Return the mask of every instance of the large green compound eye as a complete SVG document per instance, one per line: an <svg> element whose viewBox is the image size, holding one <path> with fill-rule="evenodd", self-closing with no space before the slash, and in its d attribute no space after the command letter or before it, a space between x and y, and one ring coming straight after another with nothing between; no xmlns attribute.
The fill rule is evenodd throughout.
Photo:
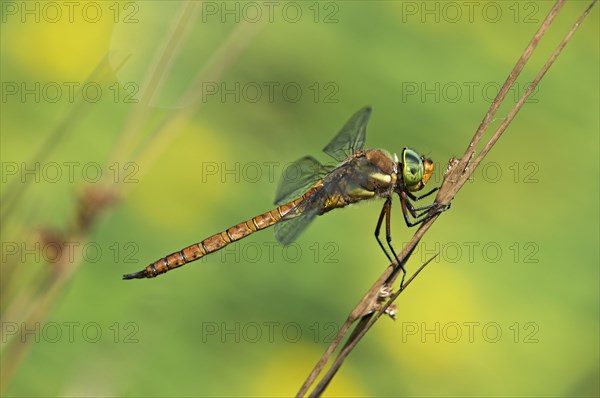
<svg viewBox="0 0 600 398"><path fill-rule="evenodd" d="M424 167L423 162L420 156L417 152L410 148L404 148L402 156L403 160L402 174L403 178L404 184L409 187L414 186L420 183L423 177L424 171Z"/></svg>

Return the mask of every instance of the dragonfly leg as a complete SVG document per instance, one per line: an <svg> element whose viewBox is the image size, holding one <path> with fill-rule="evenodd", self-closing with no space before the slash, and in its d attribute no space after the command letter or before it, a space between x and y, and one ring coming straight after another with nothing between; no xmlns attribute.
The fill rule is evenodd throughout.
<svg viewBox="0 0 600 398"><path fill-rule="evenodd" d="M413 201L418 201L430 195L439 190L439 188L437 187L432 189L432 190L425 194L420 196L416 196L410 192L407 191L405 192L408 198ZM427 210L428 210L436 206L438 206L438 205L437 201L432 204L420 207L414 207L410 201L408 201L408 207L416 211Z"/></svg>
<svg viewBox="0 0 600 398"><path fill-rule="evenodd" d="M398 257L391 243L392 240L391 235L391 197L388 197L385 202L379 217L375 231L375 236L377 241L387 257L390 262L399 264L401 269L403 273L401 284L403 286L404 279L406 275L406 271L403 265L399 262ZM392 253L393 259L390 256L379 238L381 227L383 220L384 214L386 218L386 239L388 246Z"/></svg>
<svg viewBox="0 0 600 398"><path fill-rule="evenodd" d="M402 190L399 194L399 198L401 203L401 207L406 225L410 227L420 224L428 220L432 217L446 210L450 207L450 204L442 205L436 203L418 208L414 207L410 200L412 199L416 201L423 197L416 198L411 194ZM406 271L403 266L403 264L400 264L403 274L400 284L401 289L403 288ZM437 209L431 214L430 210L437 207ZM434 190L424 196L426 196L436 191ZM411 216L415 219L411 220L410 216Z"/></svg>
<svg viewBox="0 0 600 398"><path fill-rule="evenodd" d="M432 217L443 212L450 208L450 204L441 205L437 202L423 207L414 207L409 198L410 193L402 192L399 194L405 221L407 226L410 227L420 224L428 220ZM437 208L434 212L430 212L431 210ZM415 219L413 220L410 219L409 215Z"/></svg>
<svg viewBox="0 0 600 398"><path fill-rule="evenodd" d="M399 196L402 210L406 225L409 227L416 225L410 220L409 213L410 212L409 207L407 204L409 200L406 193L403 191L399 193ZM414 213L414 206L413 208L411 204L410 207L413 211ZM415 215L411 213L412 216L415 217Z"/></svg>
<svg viewBox="0 0 600 398"><path fill-rule="evenodd" d="M385 202L383 206L376 226L375 233L376 240L390 262L394 261L385 248L379 237L382 224L384 216L388 213L388 209L391 205L391 201L389 197Z"/></svg>
<svg viewBox="0 0 600 398"><path fill-rule="evenodd" d="M403 272L403 276L402 283L404 280L404 276L406 275L406 271L404 268L403 264L399 261L398 256L395 251L391 243L392 239L391 234L391 196L385 201L388 202L386 213L386 239L389 247L394 257L394 261L398 263L401 268Z"/></svg>
<svg viewBox="0 0 600 398"><path fill-rule="evenodd" d="M413 212L417 212L429 210L434 207L439 206L438 203L434 203L429 205L418 207L414 207L414 205L407 199L408 204L407 205L407 206L411 213L415 217L417 217L417 215L413 214Z"/></svg>
<svg viewBox="0 0 600 398"><path fill-rule="evenodd" d="M432 216L440 213L449 209L452 203L445 204L441 204L435 201L433 204L421 207L414 207L410 201L408 201L408 205L415 213L410 212L415 215L416 218L422 217L429 213L431 209L437 209L430 215ZM418 212L422 213L419 215L415 214Z"/></svg>
<svg viewBox="0 0 600 398"><path fill-rule="evenodd" d="M450 209L450 204L444 205L440 205L439 203L435 202L432 204L420 207L414 207L410 201L407 201L409 209L411 209L418 212L418 211L429 210L437 206L444 211ZM418 201L424 198L429 196L440 189L436 187L431 190L425 194L420 196L416 196L410 192L407 191L406 194L412 201ZM414 215L415 219L420 216Z"/></svg>
<svg viewBox="0 0 600 398"><path fill-rule="evenodd" d="M429 196L435 192L439 190L439 187L436 187L424 194L419 196L415 196L415 195L409 192L407 192L407 194L413 201L417 201L424 198Z"/></svg>

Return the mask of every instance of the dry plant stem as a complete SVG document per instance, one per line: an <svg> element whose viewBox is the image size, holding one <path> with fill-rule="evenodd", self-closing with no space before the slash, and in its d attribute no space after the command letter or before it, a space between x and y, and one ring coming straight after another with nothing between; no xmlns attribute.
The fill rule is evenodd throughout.
<svg viewBox="0 0 600 398"><path fill-rule="evenodd" d="M505 120L485 145L472 167L467 167L474 156L476 146L488 127L510 88L520 73L541 38L545 33L565 1L559 0L554 6L536 34L527 47L491 106L461 159L446 175L439 193L436 199L437 203L449 203L507 128L566 44L588 14L597 0L594 0L579 18L557 48L549 58L526 91L511 111ZM367 310L375 308L373 299L383 285L390 286L398 276L401 270L397 263L393 263L386 269L352 312L339 334L321 358L298 392L297 397L305 396L308 390L331 357L350 328L349 322L359 321L328 371L319 382L309 396L316 397L321 395L343 363L346 357L379 318L404 290L408 286L408 282L397 292L376 312ZM435 215L421 226L399 256L399 263L405 264L423 235L440 215ZM410 283L425 266L429 263L430 259L409 279ZM356 317L362 312L362 316Z"/></svg>
<svg viewBox="0 0 600 398"><path fill-rule="evenodd" d="M393 271L393 267L389 266L368 291L361 301L350 314L345 322L340 329L333 341L328 347L313 369L308 377L303 384L296 397L301 397L305 395L309 387L313 384L317 377L324 367L331 356L335 351L350 328L352 324L364 314L364 312L368 307L368 303L375 302L377 296L380 288L388 277Z"/></svg>
<svg viewBox="0 0 600 398"><path fill-rule="evenodd" d="M325 389L337 372L346 358L374 323L384 314L386 310L393 302L410 284L430 262L434 260L439 254L438 252L419 267L415 273L405 282L404 286L391 296L389 300L376 312L369 313L360 318L360 320L335 360L331 367L309 396L310 397L318 397Z"/></svg>
<svg viewBox="0 0 600 398"><path fill-rule="evenodd" d="M548 15L530 41L500 90L497 96L485 115L472 140L470 145L465 153L466 156L469 151L474 151L474 148L479 142L503 101L512 85L530 58L542 37L545 33L557 14L564 4L564 0L558 0L550 11Z"/></svg>
<svg viewBox="0 0 600 398"><path fill-rule="evenodd" d="M215 52L199 72L193 83L183 97L183 109L178 110L177 113L172 113L159 123L156 129L159 133L155 135L152 139L133 160L138 162L141 170L138 176L143 176L149 169L149 165L154 162L174 138L185 129L186 122L202 107L202 83L208 81L218 81L226 73L250 42L261 25L254 23L240 23L229 36Z"/></svg>
<svg viewBox="0 0 600 398"><path fill-rule="evenodd" d="M188 97L193 97L186 109L175 109L160 126L155 130L155 134L142 152L142 160L149 169L149 163L156 160L158 153L166 149L165 142L172 140L181 129L177 128L180 122L187 120L198 107L194 108L195 103L202 97L197 94L201 82L212 79L217 79L228 70L228 66L233 64L241 52L249 43L259 24L246 23L234 31L229 38L217 48L205 67L197 74L195 82L187 93ZM20 299L18 306L24 311L18 311L20 324L27 324L44 321L66 285L79 267L82 259L79 257L61 267L59 272L42 281L38 297L31 296L27 303ZM8 341L0 346L2 352L0 386L1 392L7 388L20 363L30 349L31 341L19 342L13 340L11 345ZM135 110L134 115L129 119L122 133L120 144L115 147L112 158L123 160L122 156L128 157L133 151L131 147L136 140L138 132L142 131L149 114L147 109ZM84 226L74 222L74 226L65 233L65 241L86 242L95 221L111 207L98 208ZM173 53L159 53L156 58L157 67L149 72L149 77L152 87L150 91L157 93L164 70L173 57ZM175 19L169 47L178 47L177 42L185 38L184 29L176 25L180 23L186 24L190 19L180 15L181 19ZM127 186L120 184L114 194L121 198L125 195ZM153 95L148 94L144 101L142 108L147 108ZM75 207L74 216L75 221L80 209ZM192 10L184 6L184 13ZM11 308L18 303L9 303ZM7 313L16 313L12 310ZM110 188L107 184L106 189Z"/></svg>
<svg viewBox="0 0 600 398"><path fill-rule="evenodd" d="M112 158L109 163L120 161L128 158L133 148L133 144L138 134L140 134L144 123L147 119L151 110L150 103L159 93L162 81L177 54L177 49L180 48L179 43L186 38L186 28L195 14L195 10L197 6L194 2L184 2L181 6L170 34L164 38L152 62L144 81L144 91L137 105L129 116L118 142L115 146Z"/></svg>
<svg viewBox="0 0 600 398"><path fill-rule="evenodd" d="M388 266L353 310L333 341L322 356L311 373L305 381L296 396L299 397L305 396L309 389L325 366L331 356L335 351L352 324L359 319L369 319L372 315L375 304L383 285L391 286L387 282L394 274L400 272L400 267L395 263ZM414 250L421 238L432 223L434 219L430 219L421 226L407 245L403 249L399 255L399 259L407 259ZM318 396L324 389L340 367L342 362L334 363L323 379L309 396ZM429 262L429 260L414 274L406 281L402 289L397 292L394 296L396 296L405 290L415 278ZM361 325L367 326L367 322L359 323L351 335L360 340ZM378 312L381 313L390 306L391 300ZM345 347L351 344L354 339L349 338L344 346ZM405 261L400 260L404 266ZM349 351L344 356L345 359Z"/></svg>
<svg viewBox="0 0 600 398"><path fill-rule="evenodd" d="M71 278L72 274L77 270L77 267L71 266L66 266L61 273L57 274L53 280L46 281L47 287L36 300L30 302L28 306L24 309L24 313L20 314L21 318L25 324L29 324L43 320L47 315L51 309L53 304L62 293L65 285ZM13 341L12 345L10 340L3 344L2 355L3 366L0 375L0 385L3 391L8 385L20 363L25 357L31 347L30 339L24 342ZM79 263L82 258L76 258L73 263ZM11 340L15 340L15 334Z"/></svg>
<svg viewBox="0 0 600 398"><path fill-rule="evenodd" d="M486 131L493 119L511 87L530 58L537 45L564 4L564 0L558 0L550 11L548 15L532 38L506 80L484 117L473 137L463 156L453 170L445 178L452 181L462 179L461 184L453 184L451 189L451 185L443 185L435 199L441 203L447 203L451 200L473 172L475 167L467 168L474 155L475 150L481 138Z"/></svg>
<svg viewBox="0 0 600 398"><path fill-rule="evenodd" d="M110 164L117 162L136 162L140 170L136 177L141 178L149 170L151 165L178 134L185 130L186 122L197 112L203 104L201 100L203 91L202 84L207 81L218 81L230 68L239 57L241 51L246 48L262 24L242 22L238 25L211 55L202 68L198 72L189 88L181 97L180 105L167 115L155 126L145 133L148 138L139 146L134 146L145 127L150 115L152 100L160 95L160 89L164 82L164 78L173 63L181 43L189 34L189 26L199 9L198 3L187 2L182 4L176 23L170 34L160 46L161 50L156 56L146 79L144 94L137 108L133 111L124 128L120 140L116 146ZM122 197L126 195L132 186L128 185L121 188Z"/></svg>
<svg viewBox="0 0 600 398"><path fill-rule="evenodd" d="M48 315L56 301L64 291L64 288L80 264L82 259L78 257L69 263L53 264L47 264L58 271L46 275L47 269L41 269L44 275L32 282L36 285L23 294L9 300L9 304L2 315L2 321L17 321L21 326L43 321ZM0 391L4 391L9 385L20 364L31 348L31 338L21 342L17 338L19 334L15 333L3 340L0 346L2 372L0 372ZM76 104L74 108L50 135L47 141L53 144L59 143L77 119L83 115L80 104ZM67 240L74 242L85 242L88 231L75 231L71 229L66 232ZM106 67L106 57L90 75L90 80L95 76L99 76L93 80L102 81L107 75L97 75L97 69ZM36 163L52 152L48 148L54 145L44 145L39 153L43 155L34 157ZM27 184L20 184L18 195L22 194ZM9 267L13 269L18 271L18 267ZM3 269L3 280L5 275Z"/></svg>
<svg viewBox="0 0 600 398"><path fill-rule="evenodd" d="M20 213L11 212L13 206L22 203L20 199L31 184L32 179L27 179L24 183L16 180L12 181L7 190L2 197L1 224L0 228L4 241L18 241L16 242L35 240L28 226L32 222L25 218L23 227L15 233L10 231L11 236L6 236L10 218ZM84 108L84 102L81 98L51 132L39 147L29 163L43 163L52 152L54 148L73 132L73 127L89 108ZM34 292L41 287L44 278L37 278L28 285L28 290L20 293L17 297L8 297L6 293L8 289L1 289L0 298L3 304L3 309L1 319L19 319L8 317L12 314L23 314L21 303L28 302L27 297L33 297L27 292ZM111 74L119 70L124 64L117 65L114 71L110 69L106 55L88 76L86 82L105 82ZM13 279L15 275L20 276L20 267L14 266L18 263L7 262L2 270L2 287L9 285ZM7 341L3 341L0 350L5 346Z"/></svg>
<svg viewBox="0 0 600 398"><path fill-rule="evenodd" d="M583 21L598 0L593 0L590 4L578 19L563 39L540 70L526 91L509 113L503 122L483 148L473 163L476 165L480 164L484 158L506 129L544 76ZM460 176L457 184L453 184L447 194L449 198L453 198L457 192L468 179L474 171L475 167L472 167ZM468 156L472 156L471 151ZM445 200L443 203L447 203Z"/></svg>
<svg viewBox="0 0 600 398"><path fill-rule="evenodd" d="M29 163L42 163L57 145L62 142L65 137L75 124L84 114L83 110L86 104L79 95L79 99L72 107L69 112L47 137L41 145L39 145L35 154ZM0 217L5 225L7 217L13 214L11 211L14 205L20 203L20 199L30 184L14 180L3 191L1 198ZM99 61L95 68L88 76L85 83L91 82L105 81L109 76L110 70L107 55ZM84 83L80 87L85 87ZM5 227L1 227L3 231Z"/></svg>

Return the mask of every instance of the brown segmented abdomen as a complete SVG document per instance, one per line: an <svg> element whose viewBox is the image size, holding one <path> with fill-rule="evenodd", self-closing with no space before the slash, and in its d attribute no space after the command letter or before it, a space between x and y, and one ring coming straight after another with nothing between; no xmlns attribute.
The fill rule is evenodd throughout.
<svg viewBox="0 0 600 398"><path fill-rule="evenodd" d="M183 265L197 260L208 254L218 251L231 243L241 239L255 232L266 228L275 224L282 218L292 209L318 190L320 186L320 181L299 198L291 202L282 205L270 211L264 213L244 222L238 224L224 231L214 235L198 243L189 246L177 252L171 254L152 263L140 271L132 274L123 275L123 279L136 279L151 278Z"/></svg>

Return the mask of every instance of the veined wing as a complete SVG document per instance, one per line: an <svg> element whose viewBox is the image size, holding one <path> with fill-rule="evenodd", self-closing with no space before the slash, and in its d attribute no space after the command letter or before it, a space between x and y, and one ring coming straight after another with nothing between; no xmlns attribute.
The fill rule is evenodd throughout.
<svg viewBox="0 0 600 398"><path fill-rule="evenodd" d="M324 208L331 195L330 189L322 185L321 188L298 204L287 213L280 221L275 224L275 237L283 246L288 245L295 240Z"/></svg>
<svg viewBox="0 0 600 398"><path fill-rule="evenodd" d="M328 145L322 150L340 163L355 153L363 149L366 137L366 126L371 114L372 108L368 106L361 109L352 116Z"/></svg>
<svg viewBox="0 0 600 398"><path fill-rule="evenodd" d="M320 198L321 193L317 192L306 199L292 209L280 221L275 224L274 231L276 239L284 246L288 245L296 239L300 233L304 231L309 224L313 221L315 217L319 214L325 203L324 198ZM322 200L322 204L318 202Z"/></svg>
<svg viewBox="0 0 600 398"><path fill-rule="evenodd" d="M342 194L342 181L335 181L337 177L343 178L346 171L345 166L340 166L335 176L328 176L328 181L323 187L290 210L275 226L275 237L284 245L289 245L307 227L314 218L322 212L329 198ZM289 175L285 171L280 183L276 197L276 204L282 204L297 198L320 180L324 178L336 168L335 166L324 166L313 157L305 156L291 165L299 172ZM366 126L370 117L371 107L364 107L353 115L323 151L339 162L343 162L355 153L363 149L366 137Z"/></svg>
<svg viewBox="0 0 600 398"><path fill-rule="evenodd" d="M332 202L336 202L345 197L345 191L347 188L348 178L352 178L351 171L353 166L348 163L336 167L335 170L327 175L318 189L287 212L282 219L275 224L275 236L283 245L287 245L294 241L298 236L314 219L318 215L322 214L327 206L331 206Z"/></svg>
<svg viewBox="0 0 600 398"><path fill-rule="evenodd" d="M296 161L284 169L276 194L275 204L279 205L296 199L331 171L335 167L329 166L325 166L311 156L306 156Z"/></svg>
<svg viewBox="0 0 600 398"><path fill-rule="evenodd" d="M334 166L324 166L313 157L307 156L298 160L285 169L276 194L275 204L279 205L295 199L305 192L319 180L323 178L336 167ZM366 136L366 128L371 112L371 107L364 107L353 115L333 139L323 150L326 153L339 162L342 162L355 153L363 149Z"/></svg>

